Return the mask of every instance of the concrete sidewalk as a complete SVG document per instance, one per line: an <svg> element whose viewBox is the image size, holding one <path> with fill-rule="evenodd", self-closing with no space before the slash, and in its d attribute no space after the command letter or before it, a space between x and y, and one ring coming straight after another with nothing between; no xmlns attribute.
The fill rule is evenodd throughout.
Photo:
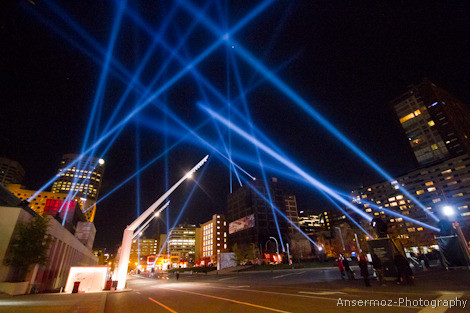
<svg viewBox="0 0 470 313"><path fill-rule="evenodd" d="M31 312L38 313L60 313L69 312L92 313L103 313L105 308L107 293L103 292L104 293L89 293L67 294L59 294L55 293L47 294L42 294L15 296L0 295L0 312L18 312L27 313Z"/></svg>
<svg viewBox="0 0 470 313"><path fill-rule="evenodd" d="M470 270L460 269L446 271L442 269L435 268L424 272L423 271L415 273L414 285L407 285L397 284L396 281L385 281L385 286L380 286L375 277L370 276L371 287L366 287L362 277L359 275L359 271L355 270L356 279L352 281L339 279L333 281L317 282L304 285L305 287L343 291L368 292L372 290L376 292L393 293L406 291L408 293L427 294L436 293L438 294L444 291L462 291L470 294Z"/></svg>

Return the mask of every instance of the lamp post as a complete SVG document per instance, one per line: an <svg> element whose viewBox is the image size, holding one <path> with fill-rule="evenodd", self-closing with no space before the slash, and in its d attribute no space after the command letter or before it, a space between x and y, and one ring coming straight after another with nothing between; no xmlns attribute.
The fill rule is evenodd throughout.
<svg viewBox="0 0 470 313"><path fill-rule="evenodd" d="M342 231L340 227L335 227L339 232L340 237L342 245L343 251L344 254L346 251L343 238L342 233Z"/></svg>
<svg viewBox="0 0 470 313"><path fill-rule="evenodd" d="M134 237L134 233L139 226L157 209L164 200L168 198L173 191L182 183L188 178L192 177L192 176L207 160L209 156L207 155L188 172L176 183L156 201L143 213L135 220L129 225L128 225L124 231L117 273L117 278L118 282L117 287L118 290L124 290L126 283L128 266L132 241ZM166 207L164 206L161 210L162 210Z"/></svg>

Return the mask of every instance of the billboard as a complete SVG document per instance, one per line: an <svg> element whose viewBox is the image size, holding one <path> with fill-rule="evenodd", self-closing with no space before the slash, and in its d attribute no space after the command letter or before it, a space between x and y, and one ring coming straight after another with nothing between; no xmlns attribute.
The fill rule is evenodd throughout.
<svg viewBox="0 0 470 313"><path fill-rule="evenodd" d="M230 223L229 226L229 234L230 234L244 230L255 226L255 221L254 214L252 214L247 216Z"/></svg>

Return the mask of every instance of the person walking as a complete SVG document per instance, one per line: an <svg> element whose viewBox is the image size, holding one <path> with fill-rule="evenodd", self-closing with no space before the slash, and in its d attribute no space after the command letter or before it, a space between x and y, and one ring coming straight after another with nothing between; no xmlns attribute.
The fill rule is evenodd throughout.
<svg viewBox="0 0 470 313"><path fill-rule="evenodd" d="M398 272L398 279L405 285L413 285L413 277L412 279L413 274L408 261L403 255L399 254L397 254L394 258L394 262Z"/></svg>
<svg viewBox="0 0 470 313"><path fill-rule="evenodd" d="M344 280L345 280L344 275L344 271L345 271L343 263L343 259L342 255L340 255L337 260L337 265L339 269L341 275L341 279Z"/></svg>
<svg viewBox="0 0 470 313"><path fill-rule="evenodd" d="M359 259L358 264L360 268L360 272L362 277L363 277L366 288L371 286L370 284L368 268L368 262L365 256L363 255L361 255Z"/></svg>
<svg viewBox="0 0 470 313"><path fill-rule="evenodd" d="M384 272L383 265L379 257L374 253L373 255L372 253L372 264L376 272L377 276L380 286L385 286L384 282L383 284Z"/></svg>
<svg viewBox="0 0 470 313"><path fill-rule="evenodd" d="M354 274L350 267L350 262L347 257L343 259L343 263L344 269L348 278L348 280L353 280L355 279Z"/></svg>

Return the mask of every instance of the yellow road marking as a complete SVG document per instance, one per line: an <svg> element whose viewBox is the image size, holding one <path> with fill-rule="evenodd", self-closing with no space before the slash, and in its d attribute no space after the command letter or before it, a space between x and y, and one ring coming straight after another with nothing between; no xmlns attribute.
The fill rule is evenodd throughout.
<svg viewBox="0 0 470 313"><path fill-rule="evenodd" d="M173 313L178 313L165 305L152 298L149 297L148 299L154 302L163 307L169 311Z"/></svg>
<svg viewBox="0 0 470 313"><path fill-rule="evenodd" d="M182 292L201 296L217 299L235 303L259 308L282 313L292 313L290 312L276 309L250 303L244 302L239 301L226 298L219 297L210 295L193 292L189 291L176 289L168 288L163 288L166 290L170 290Z"/></svg>

